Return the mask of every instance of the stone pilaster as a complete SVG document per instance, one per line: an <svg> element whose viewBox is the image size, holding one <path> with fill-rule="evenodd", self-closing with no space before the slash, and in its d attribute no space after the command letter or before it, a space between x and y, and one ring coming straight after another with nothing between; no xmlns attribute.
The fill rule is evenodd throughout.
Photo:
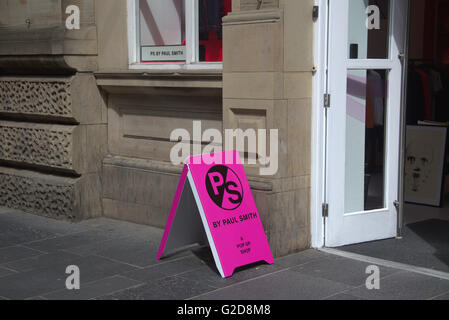
<svg viewBox="0 0 449 320"><path fill-rule="evenodd" d="M313 52L313 26L312 15L313 1L282 0L276 1L263 1L261 6L257 8L257 1L239 0L233 5L234 11L224 18L223 125L224 129L256 129L278 129L279 141L279 170L274 176L259 176L259 166L245 166L274 256L281 256L310 247L310 220L311 126L312 120L311 111Z"/></svg>
<svg viewBox="0 0 449 320"><path fill-rule="evenodd" d="M101 196L102 191L101 178L102 159L106 153L107 135L106 107L93 76L88 74L78 74L67 77L0 77L0 153L0 205L5 206L59 219L77 220L102 215Z"/></svg>
<svg viewBox="0 0 449 320"><path fill-rule="evenodd" d="M0 17L0 107L0 205L23 210L32 213L60 219L77 220L102 215L101 197L102 191L101 177L102 163L107 147L107 108L93 75L97 68L98 47L95 0L52 0L32 1L10 0L1 2ZM70 5L76 5L80 10L80 28L71 30L66 27L66 8Z"/></svg>

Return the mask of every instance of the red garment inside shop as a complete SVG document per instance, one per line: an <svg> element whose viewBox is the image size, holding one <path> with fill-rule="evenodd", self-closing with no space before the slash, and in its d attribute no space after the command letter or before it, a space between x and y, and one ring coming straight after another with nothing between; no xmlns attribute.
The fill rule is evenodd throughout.
<svg viewBox="0 0 449 320"><path fill-rule="evenodd" d="M222 52L222 24L221 19L229 13L232 9L232 0L200 0L200 38L199 42L200 50L200 61L211 62L223 61Z"/></svg>

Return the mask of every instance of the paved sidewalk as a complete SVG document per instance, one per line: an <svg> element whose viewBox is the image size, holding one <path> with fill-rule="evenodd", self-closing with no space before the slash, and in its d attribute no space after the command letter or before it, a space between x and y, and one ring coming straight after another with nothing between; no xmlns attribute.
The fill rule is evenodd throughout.
<svg viewBox="0 0 449 320"><path fill-rule="evenodd" d="M231 278L222 279L215 270L209 250L200 249L183 253L159 262L155 258L162 233L160 229L107 219L97 219L74 224L52 220L0 207L0 299L173 299L367 299L449 299L449 281L396 269L380 267L380 290L369 290L365 288L367 263L335 256L314 250L310 250L276 260L274 265L261 264L240 270ZM78 292L65 289L66 268L69 264L79 266L81 274L81 288Z"/></svg>

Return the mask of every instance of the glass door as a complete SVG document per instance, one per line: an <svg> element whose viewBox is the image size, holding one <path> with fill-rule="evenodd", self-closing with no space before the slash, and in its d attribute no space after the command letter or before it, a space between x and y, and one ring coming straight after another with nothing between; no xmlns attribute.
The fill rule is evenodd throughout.
<svg viewBox="0 0 449 320"><path fill-rule="evenodd" d="M325 245L331 247L395 237L397 233L397 220L398 214L394 203L398 200L399 158L402 76L402 65L401 56L404 52L404 46L407 23L407 0L329 0L329 33L328 92L330 96L330 106L327 112L327 155L326 190L328 202L328 215L326 222Z"/></svg>

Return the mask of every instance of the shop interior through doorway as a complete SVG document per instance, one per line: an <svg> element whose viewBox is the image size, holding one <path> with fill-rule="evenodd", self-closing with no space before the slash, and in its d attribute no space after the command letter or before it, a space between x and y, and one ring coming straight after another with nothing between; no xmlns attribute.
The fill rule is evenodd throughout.
<svg viewBox="0 0 449 320"><path fill-rule="evenodd" d="M409 25L408 58L406 93L407 100L404 133L405 140L403 181L404 201L401 233L398 238L352 245L340 248L342 250L363 255L441 271L449 273L449 143L448 135L449 121L449 0L410 0ZM366 137L368 141L372 140L369 161L366 165L372 172L371 181L366 191L366 198L375 200L377 194L382 194L383 183L376 183L376 159L383 158L383 148L376 148L377 135L373 131L373 137Z"/></svg>

